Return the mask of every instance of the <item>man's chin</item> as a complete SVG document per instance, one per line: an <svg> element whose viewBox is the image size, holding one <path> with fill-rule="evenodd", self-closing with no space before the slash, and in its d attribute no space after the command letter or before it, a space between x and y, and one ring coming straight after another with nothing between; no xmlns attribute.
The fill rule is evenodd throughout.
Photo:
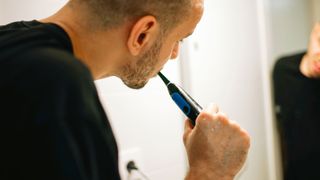
<svg viewBox="0 0 320 180"><path fill-rule="evenodd" d="M141 81L136 83L128 82L124 82L125 85L130 88L135 89L140 89L144 87L148 82L148 80L144 80L146 81Z"/></svg>

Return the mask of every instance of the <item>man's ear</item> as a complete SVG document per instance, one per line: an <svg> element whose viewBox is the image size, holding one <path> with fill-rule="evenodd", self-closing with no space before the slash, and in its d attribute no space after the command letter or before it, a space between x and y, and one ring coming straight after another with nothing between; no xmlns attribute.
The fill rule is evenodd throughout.
<svg viewBox="0 0 320 180"><path fill-rule="evenodd" d="M146 46L148 43L152 42L156 38L158 34L159 28L158 22L154 16L144 16L134 23L129 33L129 36L127 41L127 45L130 53L134 56L136 56L143 52L143 50Z"/></svg>

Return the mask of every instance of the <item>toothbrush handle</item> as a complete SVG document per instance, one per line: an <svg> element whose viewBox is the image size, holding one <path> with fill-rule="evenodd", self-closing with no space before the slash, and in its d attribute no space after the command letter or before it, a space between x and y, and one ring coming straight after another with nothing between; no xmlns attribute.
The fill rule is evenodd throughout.
<svg viewBox="0 0 320 180"><path fill-rule="evenodd" d="M174 101L183 112L191 121L194 126L196 123L196 119L200 113L202 109L202 107L185 91L180 87L176 85L173 83L169 83L167 86L170 94L172 98Z"/></svg>

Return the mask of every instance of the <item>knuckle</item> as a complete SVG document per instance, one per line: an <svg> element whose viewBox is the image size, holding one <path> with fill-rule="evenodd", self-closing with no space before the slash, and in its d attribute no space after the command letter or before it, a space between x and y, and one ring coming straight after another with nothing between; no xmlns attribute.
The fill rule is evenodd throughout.
<svg viewBox="0 0 320 180"><path fill-rule="evenodd" d="M210 119L212 119L212 115L211 115L207 112L204 111L200 113L198 117L198 120L196 121L206 121Z"/></svg>
<svg viewBox="0 0 320 180"><path fill-rule="evenodd" d="M226 125L230 125L230 122L228 118L225 114L219 112L216 116L215 114L215 117L221 124Z"/></svg>
<svg viewBox="0 0 320 180"><path fill-rule="evenodd" d="M251 139L250 136L247 131L246 131L242 129L241 128L241 133L243 141L246 147L249 148L251 143Z"/></svg>
<svg viewBox="0 0 320 180"><path fill-rule="evenodd" d="M240 131L241 129L240 125L235 121L231 120L229 122L232 127L236 130Z"/></svg>
<svg viewBox="0 0 320 180"><path fill-rule="evenodd" d="M221 118L223 118L228 119L228 115L226 113L222 112L218 112L217 115Z"/></svg>

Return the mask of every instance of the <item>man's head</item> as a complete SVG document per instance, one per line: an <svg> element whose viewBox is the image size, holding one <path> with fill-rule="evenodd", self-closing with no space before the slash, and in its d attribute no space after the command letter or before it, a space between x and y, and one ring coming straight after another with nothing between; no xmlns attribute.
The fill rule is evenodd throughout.
<svg viewBox="0 0 320 180"><path fill-rule="evenodd" d="M121 57L117 55L117 63L122 65L116 67L118 68L112 72L104 72L106 76L114 75L119 77L126 85L132 88L141 88L147 83L149 79L157 74L168 60L176 58L178 54L179 46L180 41L191 34L194 30L202 15L203 11L203 0L71 0L71 4L73 2L84 7L90 20L90 25L92 29L111 30L116 33L121 32L118 36L119 41L112 43L122 43L121 45L117 44L117 51L121 52ZM100 36L102 41L104 36Z"/></svg>

